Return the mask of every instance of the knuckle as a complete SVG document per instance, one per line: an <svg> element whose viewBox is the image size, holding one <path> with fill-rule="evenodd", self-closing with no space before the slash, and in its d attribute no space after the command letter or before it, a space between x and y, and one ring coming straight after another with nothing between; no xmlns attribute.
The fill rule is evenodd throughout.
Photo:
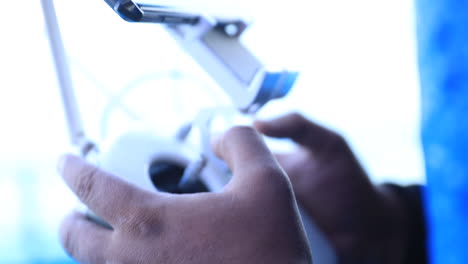
<svg viewBox="0 0 468 264"><path fill-rule="evenodd" d="M132 226L131 233L135 235L136 237L140 237L153 236L157 227L157 225L153 219L147 217L143 217L139 219L137 220L139 221L134 221L134 223Z"/></svg>
<svg viewBox="0 0 468 264"><path fill-rule="evenodd" d="M125 218L123 218L121 224L123 231L127 232L133 236L140 237L144 237L149 235L153 235L161 229L161 222L160 218L154 214L155 210L159 215L161 214L160 209L156 209L149 205L146 205L146 203L142 203L142 204L134 206L130 209L128 211Z"/></svg>
<svg viewBox="0 0 468 264"><path fill-rule="evenodd" d="M347 141L344 136L335 132L332 132L331 136L330 145L332 150L334 150L338 151L348 147L348 145Z"/></svg>
<svg viewBox="0 0 468 264"><path fill-rule="evenodd" d="M80 175L80 176L77 181L76 193L82 200L87 201L90 199L96 185L97 179L99 176L99 169L95 167L86 167L81 170Z"/></svg>
<svg viewBox="0 0 468 264"><path fill-rule="evenodd" d="M347 141L344 136L341 135L335 132L334 135L335 133L335 140L337 143L338 144L344 145L347 144Z"/></svg>

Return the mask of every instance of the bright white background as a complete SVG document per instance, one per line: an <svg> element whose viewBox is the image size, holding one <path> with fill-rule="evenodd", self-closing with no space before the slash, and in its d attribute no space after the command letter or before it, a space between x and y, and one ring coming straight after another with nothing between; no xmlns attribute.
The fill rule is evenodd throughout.
<svg viewBox="0 0 468 264"><path fill-rule="evenodd" d="M390 181L406 183L423 181L423 165L419 140L419 98L414 35L412 1L357 0L353 1L336 0L240 1L180 0L156 2L182 4L219 13L238 13L252 18L253 24L245 36L245 42L264 62L301 71L301 77L291 94L284 100L271 104L259 114L263 117L271 117L283 113L297 110L345 135L375 182ZM34 263L37 259L48 260L59 259L64 256L58 245L56 231L60 219L75 203L75 199L64 186L55 171L55 161L59 154L69 150L68 142L57 84L44 27L39 0L3 2L0 25L0 263ZM204 74L177 46L161 27L153 25L130 24L120 20L102 0L87 0L73 1L57 0L56 3L86 127L93 138L98 139L115 135L139 123L149 124L163 135L170 135L177 126L190 119L200 107L227 102L220 91ZM126 109L109 107L109 95L114 95L129 87L130 91L123 99ZM129 116L128 112L141 120L135 123Z"/></svg>

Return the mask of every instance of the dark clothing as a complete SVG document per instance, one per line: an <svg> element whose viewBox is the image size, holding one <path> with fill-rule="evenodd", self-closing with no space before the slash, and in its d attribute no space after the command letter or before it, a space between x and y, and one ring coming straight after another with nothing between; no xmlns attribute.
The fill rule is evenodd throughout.
<svg viewBox="0 0 468 264"><path fill-rule="evenodd" d="M424 187L416 185L404 187L392 184L388 184L389 187L393 189L396 194L405 202L408 216L409 216L409 241L404 264L427 264L427 250L426 246L427 242L426 237L426 224L423 199L423 193Z"/></svg>

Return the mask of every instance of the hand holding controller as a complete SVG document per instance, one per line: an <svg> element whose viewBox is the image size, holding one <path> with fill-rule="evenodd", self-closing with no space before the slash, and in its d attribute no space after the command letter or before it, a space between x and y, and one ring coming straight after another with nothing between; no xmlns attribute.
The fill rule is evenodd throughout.
<svg viewBox="0 0 468 264"><path fill-rule="evenodd" d="M308 246L299 217L296 203L289 181L259 136L253 129L244 127L235 127L214 142L214 152L228 163L233 173L233 178L220 193L202 193L177 195L144 190L96 167L75 156L65 156L60 167L61 174L68 185L88 207L113 226L113 230L106 229L86 219L83 214L74 213L64 221L61 231L62 242L71 256L80 262L87 263L264 263L312 263Z"/></svg>

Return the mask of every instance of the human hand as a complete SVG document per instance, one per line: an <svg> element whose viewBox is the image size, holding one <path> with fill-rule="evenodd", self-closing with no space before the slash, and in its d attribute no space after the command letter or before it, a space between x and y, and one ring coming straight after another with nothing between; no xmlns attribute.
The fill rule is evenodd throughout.
<svg viewBox="0 0 468 264"><path fill-rule="evenodd" d="M343 137L332 131L311 122L299 114L291 114L269 121L255 121L255 127L261 132L268 136L279 138L290 138L298 144L298 148L294 153L284 154L277 154L277 159L290 178L297 198L299 202L322 230L335 248L341 263L401 263L404 253L406 238L405 210L402 204L391 191L383 186L378 187L373 185Z"/></svg>
<svg viewBox="0 0 468 264"><path fill-rule="evenodd" d="M308 246L298 214L296 202L288 179L254 129L243 127L235 127L222 136L213 144L214 152L227 162L233 173L233 178L220 193L203 193L178 195L158 192L147 192L101 170L77 157L69 155L64 157L59 165L60 171L66 183L87 206L112 226L113 230L107 229L88 220L83 214L76 212L64 220L61 229L61 238L63 246L70 255L79 262L92 264L105 263L162 263L166 264L203 263L312 263Z"/></svg>

